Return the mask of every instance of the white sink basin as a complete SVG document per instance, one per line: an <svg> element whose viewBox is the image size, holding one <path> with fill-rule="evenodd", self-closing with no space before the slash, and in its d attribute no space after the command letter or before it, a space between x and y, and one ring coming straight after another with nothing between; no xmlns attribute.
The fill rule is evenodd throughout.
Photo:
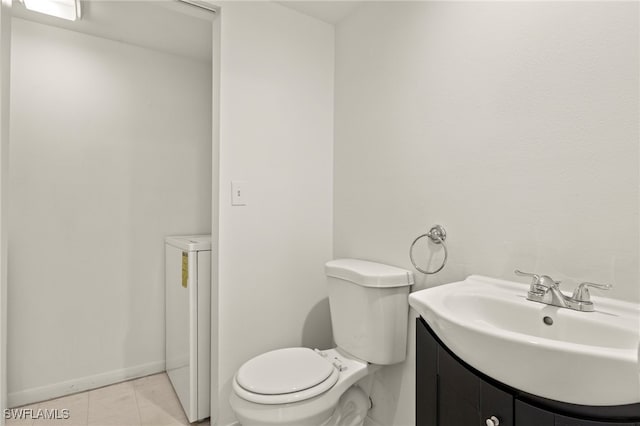
<svg viewBox="0 0 640 426"><path fill-rule="evenodd" d="M596 312L580 312L525 300L529 285L479 276L471 276L463 281L415 292L409 295L409 303L425 320L447 347L469 365L501 382L529 393L554 400L577 404L601 406L622 405L640 402L640 367L638 361L640 338L640 305L599 297L592 296ZM551 320L553 324L545 325L544 317Z"/></svg>

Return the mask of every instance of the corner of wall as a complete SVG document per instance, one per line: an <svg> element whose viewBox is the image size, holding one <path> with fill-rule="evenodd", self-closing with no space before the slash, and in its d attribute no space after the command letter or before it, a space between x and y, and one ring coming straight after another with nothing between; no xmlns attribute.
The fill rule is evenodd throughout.
<svg viewBox="0 0 640 426"><path fill-rule="evenodd" d="M218 343L219 335L219 323L218 312L219 299L218 292L219 284L218 280L219 276L219 216L220 202L219 198L220 188L220 64L221 28L222 12L220 8L212 24L213 49L212 56L213 61L212 68L212 178L211 214L212 218L211 230L212 236L211 283L211 366L210 370L211 380L211 387L210 391L211 399L210 409L211 413L211 425L217 425L219 407L219 389L218 385L219 369L219 347Z"/></svg>
<svg viewBox="0 0 640 426"><path fill-rule="evenodd" d="M8 225L7 221L8 181L9 121L9 100L11 29L11 0L2 0L0 6L0 409L7 409L7 365L6 361L7 345L7 241ZM0 425L4 424L4 416L0 416Z"/></svg>

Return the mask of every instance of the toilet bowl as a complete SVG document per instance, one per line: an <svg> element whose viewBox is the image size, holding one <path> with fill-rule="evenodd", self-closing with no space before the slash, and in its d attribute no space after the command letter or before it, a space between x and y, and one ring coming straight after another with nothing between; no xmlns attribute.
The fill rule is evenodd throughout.
<svg viewBox="0 0 640 426"><path fill-rule="evenodd" d="M351 386L380 367L352 357L336 348L322 351L315 351L308 348L287 348L265 353L247 362L239 369L234 378L230 404L238 420L243 426L292 425L318 426L330 421L339 400Z"/></svg>
<svg viewBox="0 0 640 426"><path fill-rule="evenodd" d="M244 363L234 376L229 403L242 426L361 426L370 405L369 398L355 383L383 366L401 362L405 360L408 317L408 291L413 282L413 273L400 268L356 259L337 259L325 264L334 339L338 347L322 351L299 347L279 349L262 354Z"/></svg>

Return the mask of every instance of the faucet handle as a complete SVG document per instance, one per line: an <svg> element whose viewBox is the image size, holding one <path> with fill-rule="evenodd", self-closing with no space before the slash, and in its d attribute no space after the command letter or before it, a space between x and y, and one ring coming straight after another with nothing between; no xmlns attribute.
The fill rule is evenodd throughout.
<svg viewBox="0 0 640 426"><path fill-rule="evenodd" d="M582 282L574 291L572 297L575 301L584 302L590 302L590 293L588 287L596 288L602 290L608 290L614 287L610 284L602 284L587 282Z"/></svg>
<svg viewBox="0 0 640 426"><path fill-rule="evenodd" d="M538 293L544 293L551 288L555 288L559 289L559 285L561 284L561 281L557 281L553 279L547 275L539 275L539 274L523 272L519 270L515 270L514 273L520 276L532 277L532 281L530 287L530 291Z"/></svg>
<svg viewBox="0 0 640 426"><path fill-rule="evenodd" d="M533 278L534 282L535 282L539 281L540 277L540 275L533 273L523 272L519 270L515 269L514 272L516 275L521 276L529 277Z"/></svg>
<svg viewBox="0 0 640 426"><path fill-rule="evenodd" d="M540 285L541 280L541 276L538 274L525 272L515 269L514 273L519 276L530 277L532 278L532 283L531 281L529 292L534 293L540 294L544 293L546 289Z"/></svg>

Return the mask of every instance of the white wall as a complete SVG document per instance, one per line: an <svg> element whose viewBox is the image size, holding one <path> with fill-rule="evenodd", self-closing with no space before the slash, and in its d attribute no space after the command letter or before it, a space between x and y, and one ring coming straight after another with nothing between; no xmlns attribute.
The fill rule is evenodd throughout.
<svg viewBox="0 0 640 426"><path fill-rule="evenodd" d="M220 167L220 70L221 66L220 41L221 21L219 12L212 23L212 128L212 149L211 162L212 166L211 219L212 243L211 282L211 336L210 397L210 421L211 425L216 425L219 411L219 358L220 354L219 343L219 309L222 304L218 296L219 268L219 210L220 177L219 173Z"/></svg>
<svg viewBox="0 0 640 426"><path fill-rule="evenodd" d="M7 351L7 270L8 252L7 248L8 238L8 190L9 171L8 167L9 161L9 135L10 117L9 113L10 75L11 19L11 1L0 1L0 409L5 409L7 405L7 361L6 357ZM4 415L0 421L0 426L5 424Z"/></svg>
<svg viewBox="0 0 640 426"><path fill-rule="evenodd" d="M164 369L164 235L211 232L211 64L14 18L12 60L9 315L9 378L10 406L105 384L124 378Z"/></svg>
<svg viewBox="0 0 640 426"><path fill-rule="evenodd" d="M228 403L231 381L237 368L248 359L271 349L302 345L328 347L331 342L324 263L332 257L332 179L334 32L331 26L270 2L229 2L222 4L221 19L220 131L219 290L218 339L219 351L219 425L229 424L235 419ZM231 180L247 181L248 205L231 207Z"/></svg>
<svg viewBox="0 0 640 426"><path fill-rule="evenodd" d="M639 84L638 3L578 2L370 2L336 27L336 102L334 256L358 257L411 268L407 253L412 240L438 222L448 230L449 263L441 274L418 278L417 289L462 279L471 273L516 280L514 268L545 273L562 280L566 291L582 280L611 283L616 287L607 296L638 302L639 181L638 148ZM375 379L371 417L381 425L414 425L414 384L413 327L408 361L402 365L382 370ZM438 266L439 252L430 267Z"/></svg>

